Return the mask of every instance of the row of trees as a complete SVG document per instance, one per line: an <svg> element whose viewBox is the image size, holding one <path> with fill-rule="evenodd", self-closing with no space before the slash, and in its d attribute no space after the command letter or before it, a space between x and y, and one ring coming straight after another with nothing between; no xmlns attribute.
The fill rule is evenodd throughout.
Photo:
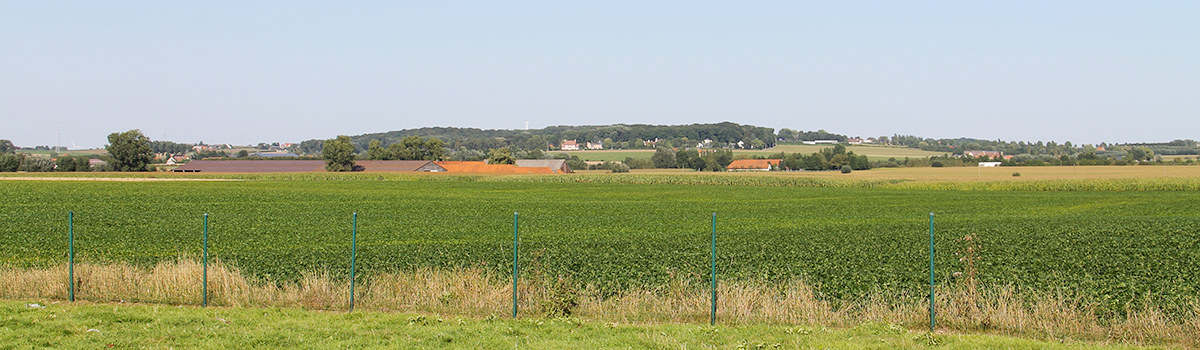
<svg viewBox="0 0 1200 350"><path fill-rule="evenodd" d="M867 156L863 155L856 155L851 151L847 151L845 146L838 144L831 148L824 148L819 151L808 155L804 155L799 153L789 154L781 153L773 157L782 159L779 170L808 170L812 171L819 170L866 170L871 168L870 162Z"/></svg>
<svg viewBox="0 0 1200 350"><path fill-rule="evenodd" d="M675 151L665 148L658 148L650 160L655 168L669 168L692 169L700 171L724 171L733 160L733 151L725 150L706 151L702 155L697 149L683 149Z"/></svg>
<svg viewBox="0 0 1200 350"><path fill-rule="evenodd" d="M367 149L367 159L372 160L427 160L440 161L444 159L446 154L445 143L439 139L433 138L423 138L419 136L409 136L395 143L390 144L385 148L380 140L371 140Z"/></svg>
<svg viewBox="0 0 1200 350"><path fill-rule="evenodd" d="M88 171L92 170L109 171L147 171L151 169L150 164L153 157L152 142L137 129L119 133L113 133L108 136L109 144L105 146L108 154L105 158L106 165L98 169L93 169L90 165L90 159L82 156L60 155L55 159L19 153L9 140L0 140L0 171L17 171L38 172L61 171Z"/></svg>
<svg viewBox="0 0 1200 350"><path fill-rule="evenodd" d="M411 137L419 137L425 140L434 139L440 140L446 148L456 151L463 150L484 152L495 149L506 148L515 153L522 151L530 152L536 150L544 152L559 147L562 140L576 140L581 144L586 142L603 143L606 149L628 149L665 147L670 148L690 148L705 140L712 140L713 148L729 148L741 141L742 147L759 149L774 146L776 140L774 129L726 122L714 124L701 124L666 126L654 125L563 126L549 127L537 130L486 130L471 128L451 128L439 127L412 129L360 135L351 137L352 143L357 151L369 151L371 141L380 141L380 147L396 144L403 144ZM318 154L323 148L323 140L306 140L299 144L295 150L304 154Z"/></svg>
<svg viewBox="0 0 1200 350"><path fill-rule="evenodd" d="M1012 155L1048 156L1059 157L1064 155L1073 156L1083 156L1087 153L1092 153L1088 157L1108 158L1112 160L1121 159L1127 161L1144 161L1153 160L1155 155L1200 155L1200 147L1195 140L1176 140L1164 143L1113 144L1103 143L1092 145L1077 145L1070 142L1058 143L1052 141L1044 142L1040 141L1034 142L1017 141L985 140L969 138L941 139L923 138L910 135L894 135L889 143L923 150L960 155L972 150L997 151Z"/></svg>

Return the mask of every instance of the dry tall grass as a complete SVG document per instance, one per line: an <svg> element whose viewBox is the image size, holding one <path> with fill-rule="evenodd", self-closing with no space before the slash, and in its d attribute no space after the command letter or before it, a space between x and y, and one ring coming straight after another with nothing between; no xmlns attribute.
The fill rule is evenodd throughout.
<svg viewBox="0 0 1200 350"><path fill-rule="evenodd" d="M1017 335L1044 339L1106 341L1134 344L1169 344L1200 347L1200 303L1193 302L1187 315L1172 317L1152 306L1127 310L1128 317L1117 320L1100 318L1095 305L1079 298L1057 294L1021 295L1014 287L970 287L943 287L937 292L938 326L943 329ZM862 300L835 303L822 298L803 280L778 285L751 281L722 282L718 290L718 320L722 323L778 323L847 327L869 322L901 325L913 329L928 327L928 301L922 296L885 295L878 292ZM634 290L606 298L596 289L559 278L537 277L518 283L520 313L524 315L569 315L595 321L635 323L682 322L708 322L710 292L702 281L680 278L670 285L654 289ZM423 270L377 274L362 279L356 292L356 309L419 312L481 316L511 313L511 279L473 269ZM182 258L145 269L123 264L106 265L76 264L76 299L96 301L116 301L200 305L202 266L194 260ZM209 305L241 307L254 306L298 307L327 310L348 309L349 285L325 273L310 273L294 284L252 280L233 267L215 261L209 265ZM67 265L40 269L0 268L0 298L68 298Z"/></svg>

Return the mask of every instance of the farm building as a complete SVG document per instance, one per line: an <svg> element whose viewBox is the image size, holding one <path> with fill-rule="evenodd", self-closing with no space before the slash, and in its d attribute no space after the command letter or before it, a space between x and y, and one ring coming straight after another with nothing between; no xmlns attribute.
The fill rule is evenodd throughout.
<svg viewBox="0 0 1200 350"><path fill-rule="evenodd" d="M516 161L516 166L524 168L527 167L546 167L551 169L555 173L570 173L571 170L565 159L547 159L549 160L533 159L529 160L521 159Z"/></svg>
<svg viewBox="0 0 1200 350"><path fill-rule="evenodd" d="M999 167L1001 164L1001 162L980 162L978 163L979 167Z"/></svg>
<svg viewBox="0 0 1200 350"><path fill-rule="evenodd" d="M985 151L973 150L971 151L964 151L963 155L974 157L981 157L994 158L998 157L1002 155L1002 153L997 151Z"/></svg>
<svg viewBox="0 0 1200 350"><path fill-rule="evenodd" d="M242 173L302 172L324 172L326 163L322 160L196 160L180 166L171 171L178 172ZM362 172L442 172L447 170L431 161L356 161L356 168L361 167Z"/></svg>
<svg viewBox="0 0 1200 350"><path fill-rule="evenodd" d="M279 161L259 160L195 160L171 170L175 172L200 172L223 173L260 173L283 172L325 172L325 162L318 160L283 160Z"/></svg>
<svg viewBox="0 0 1200 350"><path fill-rule="evenodd" d="M744 159L742 160L736 160L729 164L727 168L730 171L769 171L778 166L782 160L780 159Z"/></svg>
<svg viewBox="0 0 1200 350"><path fill-rule="evenodd" d="M363 161L355 161L356 165L363 168L361 172L443 172L448 171L444 168L431 161L410 161L394 160L390 161L372 160L367 160Z"/></svg>
<svg viewBox="0 0 1200 350"><path fill-rule="evenodd" d="M520 167L510 164L489 164L479 161L443 161L435 163L444 168L449 172L464 173L490 173L513 174L551 174L556 172L548 167Z"/></svg>
<svg viewBox="0 0 1200 350"><path fill-rule="evenodd" d="M579 146L577 142L577 140L567 140L563 139L561 143L560 149L564 151L579 150Z"/></svg>

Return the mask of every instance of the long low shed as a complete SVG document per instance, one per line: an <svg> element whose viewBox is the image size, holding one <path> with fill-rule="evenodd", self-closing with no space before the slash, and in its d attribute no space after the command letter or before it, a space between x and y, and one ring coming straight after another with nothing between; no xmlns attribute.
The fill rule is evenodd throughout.
<svg viewBox="0 0 1200 350"><path fill-rule="evenodd" d="M319 160L196 160L180 166L171 171L178 172L240 173L307 172L325 172L325 161ZM446 169L431 161L356 161L356 169L365 172L445 172Z"/></svg>

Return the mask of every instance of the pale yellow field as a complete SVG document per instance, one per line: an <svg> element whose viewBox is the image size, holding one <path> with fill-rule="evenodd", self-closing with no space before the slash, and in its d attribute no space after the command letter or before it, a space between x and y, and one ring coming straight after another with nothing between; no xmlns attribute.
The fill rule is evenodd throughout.
<svg viewBox="0 0 1200 350"><path fill-rule="evenodd" d="M961 182L984 181L1022 181L1064 179L1109 179L1142 178L1193 178L1200 177L1200 165L1185 166L1181 165L1148 165L1144 166L1078 166L1000 167L990 168L968 167L936 168L929 167L907 168L879 168L843 174L838 171L792 172L698 172L686 169L634 169L630 173L639 174L687 174L704 175L721 174L743 176L816 177L844 179L882 180L896 179L918 181L944 181ZM580 174L606 174L611 172L606 170L575 171ZM1021 173L1019 177L1012 176L1013 172Z"/></svg>
<svg viewBox="0 0 1200 350"><path fill-rule="evenodd" d="M744 173L751 176L805 176L847 179L864 179L875 180L898 179L921 181L1019 181L1061 179L1101 179L1124 178L1189 178L1200 177L1200 166L1174 166L1148 165L1146 166L1076 166L1002 167L987 168L969 167L935 168L929 167L907 168L880 168L843 174L835 171L815 172L778 172ZM1020 177L1013 177L1014 172L1020 173Z"/></svg>
<svg viewBox="0 0 1200 350"><path fill-rule="evenodd" d="M847 151L851 151L858 155L866 155L873 160L882 159L893 157L900 159L907 157L918 158L927 158L933 155L942 155L945 153L924 151L912 148L871 145L850 145L846 147ZM809 154L817 152L824 148L832 148L833 145L821 144L823 145L789 145L778 145L771 149L759 151L735 151L735 153L762 154L767 154L783 152L788 153L796 153Z"/></svg>

